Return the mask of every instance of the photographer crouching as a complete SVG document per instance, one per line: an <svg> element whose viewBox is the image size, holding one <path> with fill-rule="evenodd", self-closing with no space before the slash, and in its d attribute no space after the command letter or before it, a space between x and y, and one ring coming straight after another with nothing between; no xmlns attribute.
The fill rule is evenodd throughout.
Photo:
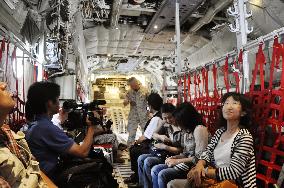
<svg viewBox="0 0 284 188"><path fill-rule="evenodd" d="M86 117L86 121L87 129L85 137L81 145L78 144L72 139L67 136L62 129L53 124L51 120L54 114L59 113L59 106L60 86L54 83L46 82L37 82L30 86L28 91L27 102L26 104L29 108L34 117L35 122L31 128L27 131L26 136L29 146L33 154L39 162L40 168L45 174L56 182L62 172L59 166L59 157L63 155L69 154L76 157L83 158L87 157L92 147L94 134L99 131L97 127L96 121L92 121L90 117ZM73 171L67 172L71 174ZM94 113L91 117L94 118ZM94 170L90 173L93 173L95 169Z"/></svg>

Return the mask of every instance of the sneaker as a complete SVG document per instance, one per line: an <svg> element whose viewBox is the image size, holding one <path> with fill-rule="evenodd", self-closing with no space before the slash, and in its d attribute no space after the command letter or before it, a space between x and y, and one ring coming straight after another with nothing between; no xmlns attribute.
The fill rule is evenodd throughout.
<svg viewBox="0 0 284 188"><path fill-rule="evenodd" d="M130 183L132 184L128 184L128 188L143 188L143 186L142 186L137 183Z"/></svg>
<svg viewBox="0 0 284 188"><path fill-rule="evenodd" d="M128 184L133 183L137 183L138 181L138 177L134 174L133 173L130 177L125 179L124 182L124 183Z"/></svg>

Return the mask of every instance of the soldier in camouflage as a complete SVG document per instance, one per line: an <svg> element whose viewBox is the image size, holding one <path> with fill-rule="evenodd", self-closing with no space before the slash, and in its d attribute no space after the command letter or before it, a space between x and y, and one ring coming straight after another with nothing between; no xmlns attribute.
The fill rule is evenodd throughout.
<svg viewBox="0 0 284 188"><path fill-rule="evenodd" d="M141 128L142 132L144 132L144 127L148 119L147 110L147 100L146 100L148 93L146 89L142 87L140 82L134 77L131 77L128 81L128 83L131 89L127 92L126 97L124 102L124 106L130 104L130 113L129 111L127 130L129 134L127 144L130 145L135 141L136 133L139 124Z"/></svg>

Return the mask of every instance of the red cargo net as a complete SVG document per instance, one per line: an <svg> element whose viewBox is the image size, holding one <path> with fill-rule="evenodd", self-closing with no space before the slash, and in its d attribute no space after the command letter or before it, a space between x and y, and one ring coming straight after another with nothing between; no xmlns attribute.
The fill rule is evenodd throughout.
<svg viewBox="0 0 284 188"><path fill-rule="evenodd" d="M267 90L264 86L264 74L263 67L265 63L265 58L264 54L262 50L262 44L260 44L256 60L256 68L259 64L260 68L260 76L261 86L260 91L255 91L254 85L252 85L250 93L254 100L254 113L255 119L258 124L258 135L259 141L257 151L257 165L258 169L257 176L259 186L267 188L271 186L276 183L284 161L284 137L281 129L284 124L283 114L284 112L284 100L282 100L284 97L284 72L283 74L284 66L283 60L284 54L284 47L278 41L278 37L275 37L273 47L273 51L272 60L270 66L270 73L269 86ZM280 88L273 88L274 72L274 67L279 68L280 60L282 56L282 66L281 81ZM252 84L255 84L256 76L257 74L255 69L254 71Z"/></svg>

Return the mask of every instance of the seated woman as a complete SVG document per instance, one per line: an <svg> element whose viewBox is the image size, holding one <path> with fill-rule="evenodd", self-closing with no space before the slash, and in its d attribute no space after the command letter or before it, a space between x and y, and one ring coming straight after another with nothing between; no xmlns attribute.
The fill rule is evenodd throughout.
<svg viewBox="0 0 284 188"><path fill-rule="evenodd" d="M204 185L203 177L210 178L212 183L222 182L220 186L225 185L222 187L231 187L256 188L256 174L255 159L253 139L249 131L251 121L249 117L250 101L243 96L245 95L232 92L224 95L222 101L223 106L222 109L222 114L220 124L222 128L217 130L206 150L201 156L197 164L188 174L188 180L174 180L168 183L168 187L175 188L183 188ZM207 180L206 188L211 186L209 185ZM213 168L208 168L209 165L213 165Z"/></svg>
<svg viewBox="0 0 284 188"><path fill-rule="evenodd" d="M145 130L142 136L136 141L135 140L135 144L130 147L131 170L135 172L129 178L125 179L124 183L137 183L138 181L138 167L137 160L140 155L144 154L149 153L150 146L154 131L155 131L158 126L158 125L162 123L161 114L160 110L163 103L163 100L159 94L155 93L151 93L147 98L148 105L151 113L153 114L153 117L147 122L145 126Z"/></svg>
<svg viewBox="0 0 284 188"><path fill-rule="evenodd" d="M176 178L186 178L186 174L190 169L192 165L196 163L198 158L206 148L208 144L208 140L209 134L207 128L203 124L201 115L197 111L192 104L188 103L183 103L178 107L174 113L174 117L178 126L182 129L181 138L181 144L183 148L183 153L166 159L165 164L156 165L152 168L151 173L153 185L154 188L162 188L166 187L167 183L172 180Z"/></svg>
<svg viewBox="0 0 284 188"><path fill-rule="evenodd" d="M147 188L152 187L151 176L151 169L153 166L164 162L167 155L179 154L182 150L180 143L180 128L175 125L175 120L173 114L175 108L171 103L166 103L162 105L161 110L162 116L164 121L156 130L153 134L153 139L157 142L162 142L160 143L156 143L153 148L156 148L149 154L144 154L139 156L138 160L138 164L139 184Z"/></svg>
<svg viewBox="0 0 284 188"><path fill-rule="evenodd" d="M30 188L47 187L40 175L40 171L39 169L38 162L34 161L26 141L24 138L24 134L22 133L17 134L10 130L9 126L4 124L5 121L9 113L14 107L15 103L6 89L7 84L0 82L0 176L12 187L26 188Z"/></svg>

